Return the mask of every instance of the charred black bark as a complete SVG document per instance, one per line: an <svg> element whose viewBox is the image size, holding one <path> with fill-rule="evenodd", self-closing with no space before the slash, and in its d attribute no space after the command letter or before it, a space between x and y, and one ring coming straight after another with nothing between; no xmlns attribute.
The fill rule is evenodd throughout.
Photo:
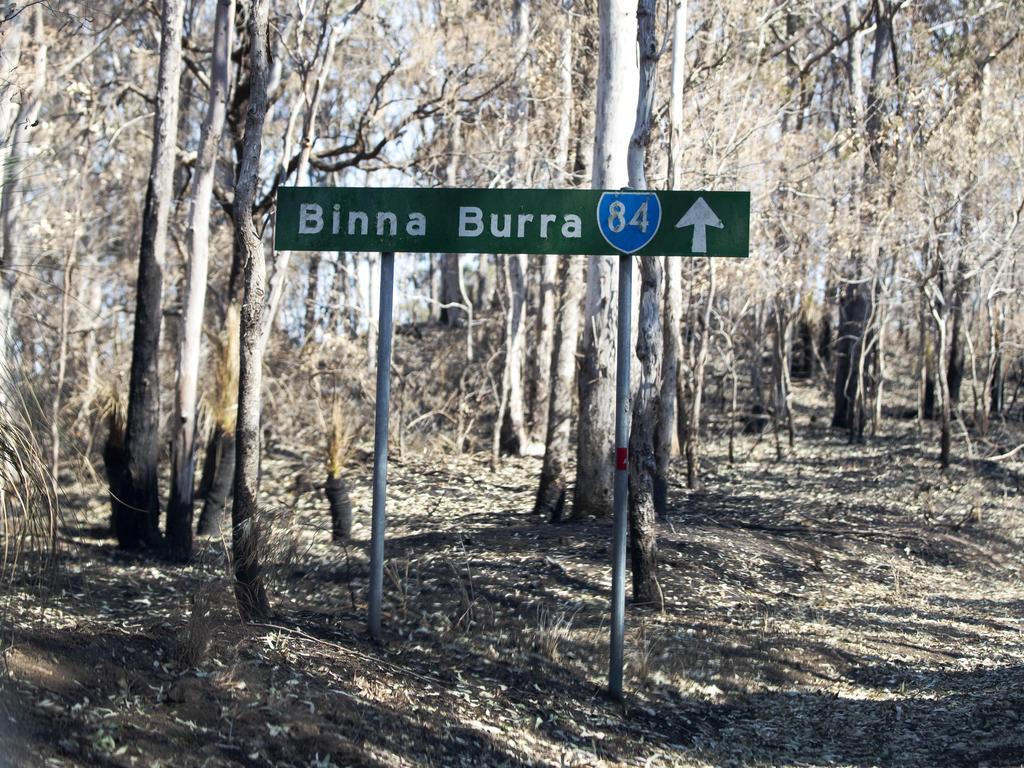
<svg viewBox="0 0 1024 768"><path fill-rule="evenodd" d="M870 297L863 287L851 284L846 286L840 301L838 335L835 345L835 366L833 427L859 430L864 417L856 411L863 411L860 385L862 377L860 357L865 338L870 310Z"/></svg>
<svg viewBox="0 0 1024 768"><path fill-rule="evenodd" d="M219 453L218 449L218 445L220 437L220 429L215 429L208 442L201 469L201 474L199 483L195 493L195 499L205 499L209 492L213 482L216 471Z"/></svg>
<svg viewBox="0 0 1024 768"><path fill-rule="evenodd" d="M822 362L828 368L832 363L832 355L834 343L832 332L832 325L830 315L826 313L822 318L818 343L818 352ZM822 372L827 374L827 369Z"/></svg>
<svg viewBox="0 0 1024 768"><path fill-rule="evenodd" d="M990 398L990 411L993 417L999 418L1002 415L1004 407L1005 391L1003 364L1003 356L1000 348L996 353L993 365L992 375L989 394Z"/></svg>
<svg viewBox="0 0 1024 768"><path fill-rule="evenodd" d="M151 179L147 189L143 219L143 232L139 263L125 447L125 476L118 502L112 505L112 527L120 548L130 550L160 544L159 526L160 507L157 479L159 447L159 347L161 316L162 268L154 249L154 230L156 226L156 193Z"/></svg>
<svg viewBox="0 0 1024 768"><path fill-rule="evenodd" d="M564 470L559 468L546 471L542 471L540 486L535 502L534 513L545 517L552 523L562 523L567 491Z"/></svg>
<svg viewBox="0 0 1024 768"><path fill-rule="evenodd" d="M962 325L962 309L959 295L955 292L953 303L950 309L953 318L952 331L950 337L950 349L948 367L946 372L951 406L954 410L959 404L960 392L964 376L965 355L962 338L963 334Z"/></svg>
<svg viewBox="0 0 1024 768"><path fill-rule="evenodd" d="M814 366L814 334L811 322L805 318L801 318L797 327L797 334L792 355L790 369L790 375L792 379L806 380L812 377Z"/></svg>
<svg viewBox="0 0 1024 768"><path fill-rule="evenodd" d="M934 378L930 373L926 375L924 389L923 418L927 420L935 420L936 384Z"/></svg>
<svg viewBox="0 0 1024 768"><path fill-rule="evenodd" d="M215 432L213 441L214 449L207 457L207 465L212 465L210 485L204 500L204 504L199 520L197 534L202 535L215 534L219 529L225 511L231 500L231 493L235 464L235 439L233 434L220 432L219 427Z"/></svg>
<svg viewBox="0 0 1024 768"><path fill-rule="evenodd" d="M352 527L352 506L346 482L340 477L335 478L329 477L324 486L325 494L329 504L332 527L332 540L337 542L350 540Z"/></svg>
<svg viewBox="0 0 1024 768"><path fill-rule="evenodd" d="M112 515L111 526L112 533L119 539L128 532L118 530L116 526L122 525L134 518L129 514L119 514L116 510L123 505L128 482L127 462L124 447L123 435L111 430L104 445L103 452L104 468L108 483L111 507L116 512Z"/></svg>
<svg viewBox="0 0 1024 768"><path fill-rule="evenodd" d="M186 561L191 558L193 545L194 498L195 440L183 441L183 435L179 434L175 437L176 447L186 457L187 467L180 477L172 470L171 492L167 508L166 527L166 544L169 555L173 558L182 561Z"/></svg>

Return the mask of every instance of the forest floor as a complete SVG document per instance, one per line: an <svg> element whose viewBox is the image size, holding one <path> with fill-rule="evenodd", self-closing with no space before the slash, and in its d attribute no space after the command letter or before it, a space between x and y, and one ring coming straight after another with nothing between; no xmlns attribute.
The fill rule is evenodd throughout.
<svg viewBox="0 0 1024 768"><path fill-rule="evenodd" d="M93 489L65 489L77 521L66 537L60 583L47 594L17 589L7 602L0 695L0 764L22 766L459 766L820 766L1024 766L1024 462L961 461L943 475L937 469L935 434L919 435L915 421L886 420L883 435L851 447L843 434L828 429L824 404L808 387L798 391L797 444L778 460L773 436L741 438L731 465L723 441L708 444L705 492L674 488L659 533L664 611L628 607L626 702L606 699L610 526L605 520L552 526L530 516L539 461L509 459L494 473L481 456L410 454L391 462L384 646L371 645L364 629L370 465L350 469L358 523L349 550L330 544L326 505L299 457L275 454L265 463L263 487L277 516L270 572L275 619L253 627L237 621L222 542L203 541L197 562L187 567L119 554L105 529L107 501ZM1023 438L1019 427L1003 437L1011 447Z"/></svg>

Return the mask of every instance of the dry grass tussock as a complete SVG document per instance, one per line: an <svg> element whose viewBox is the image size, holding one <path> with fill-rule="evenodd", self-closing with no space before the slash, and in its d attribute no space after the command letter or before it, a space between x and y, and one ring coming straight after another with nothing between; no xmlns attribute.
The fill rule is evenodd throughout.
<svg viewBox="0 0 1024 768"><path fill-rule="evenodd" d="M346 416L345 410L341 399L335 398L332 405L327 433L327 473L329 478L339 478L349 458L357 436L357 430L352 420Z"/></svg>
<svg viewBox="0 0 1024 768"><path fill-rule="evenodd" d="M25 426L28 422L26 405L17 393L10 393L0 399L0 579L7 583L21 576L31 576L40 582L53 573L58 561L58 533L61 517L57 486L49 470L41 448L31 430Z"/></svg>
<svg viewBox="0 0 1024 768"><path fill-rule="evenodd" d="M220 335L212 338L214 371L212 391L204 396L202 405L204 414L211 426L218 426L223 433L234 432L237 415L237 399L239 368L239 342L240 320L238 307L232 303L228 309L224 327Z"/></svg>
<svg viewBox="0 0 1024 768"><path fill-rule="evenodd" d="M225 579L201 585L190 597L190 612L188 621L183 632L179 637L175 651L176 659L181 666L187 668L197 667L204 661L209 650L215 624L214 611L215 595L229 590Z"/></svg>

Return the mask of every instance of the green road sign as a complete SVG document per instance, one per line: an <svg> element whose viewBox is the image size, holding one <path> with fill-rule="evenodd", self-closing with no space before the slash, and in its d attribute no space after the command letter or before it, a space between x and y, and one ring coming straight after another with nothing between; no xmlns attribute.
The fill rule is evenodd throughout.
<svg viewBox="0 0 1024 768"><path fill-rule="evenodd" d="M631 191L511 189L317 188L290 187L279 189L275 241L276 249L302 251L341 251L574 254L587 255L634 253L645 255L746 257L749 252L749 192Z"/></svg>

